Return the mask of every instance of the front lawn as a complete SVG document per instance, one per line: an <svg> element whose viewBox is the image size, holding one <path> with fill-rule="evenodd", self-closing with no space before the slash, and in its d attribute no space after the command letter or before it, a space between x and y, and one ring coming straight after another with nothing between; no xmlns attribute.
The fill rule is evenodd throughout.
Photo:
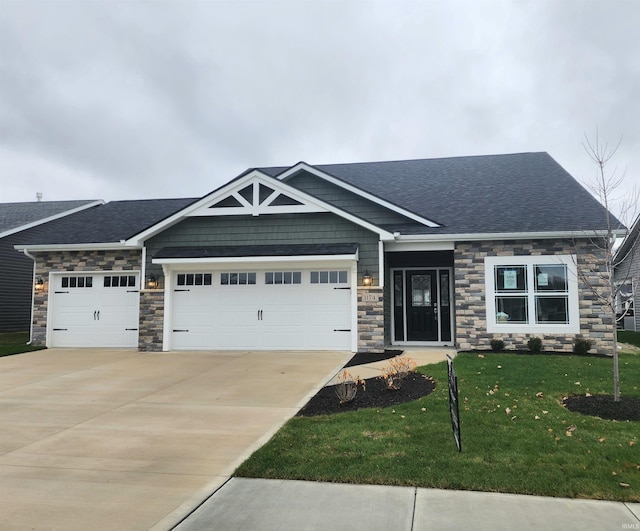
<svg viewBox="0 0 640 531"><path fill-rule="evenodd" d="M29 340L29 332L12 332L10 333L0 333L0 357L10 355L42 349L45 347L26 345Z"/></svg>
<svg viewBox="0 0 640 531"><path fill-rule="evenodd" d="M640 422L609 421L570 412L561 405L562 398L573 393L610 394L612 390L612 361L605 358L547 355L483 354L461 353L454 360L459 382L462 452L458 453L452 435L449 413L446 363L418 368L435 379L437 387L433 393L415 401L395 406L307 418L294 417L264 446L239 467L235 474L239 476L372 484L384 484L630 501L640 502ZM621 394L640 396L640 355L620 354Z"/></svg>

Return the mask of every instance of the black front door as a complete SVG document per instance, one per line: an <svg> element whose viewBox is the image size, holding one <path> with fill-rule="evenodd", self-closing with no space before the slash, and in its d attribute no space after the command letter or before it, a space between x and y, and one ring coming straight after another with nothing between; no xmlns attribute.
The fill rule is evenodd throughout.
<svg viewBox="0 0 640 531"><path fill-rule="evenodd" d="M406 271L406 293L407 341L438 341L438 298L437 271Z"/></svg>

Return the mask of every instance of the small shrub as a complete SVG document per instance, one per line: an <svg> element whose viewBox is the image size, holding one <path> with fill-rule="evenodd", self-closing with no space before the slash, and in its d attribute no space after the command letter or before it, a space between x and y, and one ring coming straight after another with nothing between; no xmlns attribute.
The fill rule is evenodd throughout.
<svg viewBox="0 0 640 531"><path fill-rule="evenodd" d="M492 351L497 352L503 351L505 347L505 344L503 340L497 339L492 339L490 342L491 347Z"/></svg>
<svg viewBox="0 0 640 531"><path fill-rule="evenodd" d="M335 386L335 391L341 405L349 402L353 400L357 393L358 384L362 384L364 391L366 384L364 380L360 380L359 376L355 378L345 369L338 377L338 382Z"/></svg>
<svg viewBox="0 0 640 531"><path fill-rule="evenodd" d="M417 364L413 359L407 357L395 356L389 363L389 367L383 370L380 377L388 390L397 390L401 388L403 379L410 373L415 371Z"/></svg>
<svg viewBox="0 0 640 531"><path fill-rule="evenodd" d="M527 341L527 346L531 352L531 353L536 354L541 353L543 349L542 341L541 338L536 337L532 337Z"/></svg>
<svg viewBox="0 0 640 531"><path fill-rule="evenodd" d="M573 353L579 355L586 355L592 347L592 343L590 340L582 338L577 336L574 340L573 345Z"/></svg>

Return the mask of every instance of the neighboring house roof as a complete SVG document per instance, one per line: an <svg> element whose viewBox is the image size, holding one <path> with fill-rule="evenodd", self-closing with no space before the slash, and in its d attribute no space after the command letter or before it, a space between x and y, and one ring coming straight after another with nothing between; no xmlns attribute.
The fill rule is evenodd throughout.
<svg viewBox="0 0 640 531"><path fill-rule="evenodd" d="M30 202L0 203L0 238L23 231L36 226L104 203L102 200L75 200L73 201L44 201Z"/></svg>
<svg viewBox="0 0 640 531"><path fill-rule="evenodd" d="M633 248L638 253L640 233L640 213L636 218L619 248L616 250L614 258L614 264L619 264L625 259Z"/></svg>
<svg viewBox="0 0 640 531"><path fill-rule="evenodd" d="M442 226L434 228L410 226L395 226L387 229L408 233L439 234L524 233L590 231L606 229L606 209L547 153L528 153L398 161L318 165L313 167L344 183L411 211ZM259 169L272 176L282 175L288 168L277 167Z"/></svg>
<svg viewBox="0 0 640 531"><path fill-rule="evenodd" d="M182 209L197 200L193 198L171 199L115 201L104 204L49 223L26 232L19 242L19 246L40 245L104 244L119 243L161 221L177 211Z"/></svg>

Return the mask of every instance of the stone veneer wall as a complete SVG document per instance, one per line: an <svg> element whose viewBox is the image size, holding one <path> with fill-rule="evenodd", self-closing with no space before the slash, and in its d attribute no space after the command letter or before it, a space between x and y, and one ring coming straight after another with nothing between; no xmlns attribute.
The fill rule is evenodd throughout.
<svg viewBox="0 0 640 531"><path fill-rule="evenodd" d="M140 295L139 336L139 350L147 352L157 352L162 351L163 345L164 300L164 290L141 290Z"/></svg>
<svg viewBox="0 0 640 531"><path fill-rule="evenodd" d="M136 249L131 250L77 251L45 252L35 252L31 253L36 257L36 276L42 276L47 282L48 287L49 273L53 272L126 271L141 270L141 251ZM32 341L34 345L44 346L46 342L46 327L48 307L48 289L38 292L34 296L33 329Z"/></svg>
<svg viewBox="0 0 640 531"><path fill-rule="evenodd" d="M542 338L544 350L565 351L572 351L574 334L495 334L486 332L485 277L484 258L488 256L527 256L561 254L577 256L578 270L587 276L591 285L596 287L599 292L606 292L606 283L601 275L604 270L603 260L596 258L602 254L593 244L586 240L574 242L566 240L529 240L525 241L457 242L454 255L455 263L456 340L459 350L489 349L491 339L502 339L507 349L527 349L526 342L533 335ZM579 278L580 335L594 342L590 353L611 354L613 346L613 334L612 319L591 289Z"/></svg>
<svg viewBox="0 0 640 531"><path fill-rule="evenodd" d="M385 347L384 330L384 301L383 288L376 286L358 287L357 298L358 340L358 351L372 353L383 352Z"/></svg>

